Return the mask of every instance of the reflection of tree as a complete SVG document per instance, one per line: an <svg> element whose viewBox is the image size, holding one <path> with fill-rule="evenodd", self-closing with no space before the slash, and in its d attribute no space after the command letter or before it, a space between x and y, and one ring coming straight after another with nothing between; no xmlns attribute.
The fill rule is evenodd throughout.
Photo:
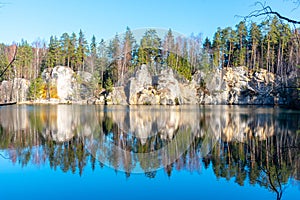
<svg viewBox="0 0 300 200"><path fill-rule="evenodd" d="M55 110L45 109L40 112L31 112L27 115L30 125L26 128L14 130L14 126L3 125L0 117L0 148L5 150L13 162L25 166L31 163L36 165L48 163L53 170L60 169L64 172L69 172L83 174L86 167L90 164L93 171L98 166L96 160L106 161L117 170L124 170L127 178L135 168L139 167L144 171L146 176L152 178L156 177L156 169L163 166L166 173L171 176L173 170L187 170L191 172L200 172L202 165L207 169L212 163L212 168L217 178L234 179L236 183L242 186L248 179L250 184L256 184L274 191L280 199L285 186L290 178L299 179L299 148L300 138L294 131L298 128L299 120L299 115L293 116L293 120L286 120L292 116L283 114L277 116L264 114L222 113L204 111L193 120L184 120L180 113L164 114L166 118L174 117L171 130L166 128L162 122L171 122L162 118L154 118L154 120L147 116L146 121L136 119L138 125L150 122L142 130L146 131L150 128L145 138L138 137L138 129L128 128L134 126L134 120L130 119L129 114L125 114L124 119L120 114L116 117L110 112L72 112L67 116L72 117L72 123L67 122L65 127L70 128L72 132L71 137L59 137L68 139L62 141L54 137L57 130L54 122L58 123L56 119L58 114ZM216 139L218 141L210 153L201 159L202 146L210 146L208 141ZM70 132L61 129L60 134L69 134ZM161 154L155 154L155 152L165 147ZM153 153L153 157L147 157L144 153ZM141 115L131 115L135 117L144 117ZM90 130L93 134L87 134ZM126 124L129 120L131 124ZM99 163L102 168L103 163Z"/></svg>
<svg viewBox="0 0 300 200"><path fill-rule="evenodd" d="M284 185L288 183L289 178L294 177L299 165L299 157L300 139L295 134L291 133L281 134L269 137L265 140L258 140L258 138L250 138L244 142L221 142L214 147L211 158L205 158L203 162L207 162L211 159L213 164L213 170L217 177L229 179L235 177L235 181L240 185L243 185L248 175L250 184L258 184L263 187L265 187L276 193L277 199L281 199L284 189Z"/></svg>

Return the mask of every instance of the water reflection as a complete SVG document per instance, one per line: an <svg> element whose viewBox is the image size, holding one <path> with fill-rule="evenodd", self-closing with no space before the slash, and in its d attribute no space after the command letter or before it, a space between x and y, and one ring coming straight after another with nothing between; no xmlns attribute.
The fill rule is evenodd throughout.
<svg viewBox="0 0 300 200"><path fill-rule="evenodd" d="M133 173L143 172L149 177L155 177L156 171L162 167L170 177L174 170L187 170L193 172L200 172L203 167L207 168L211 165L217 178L234 179L236 183L242 186L247 181L251 184L256 184L274 191L279 200L289 179L300 181L300 161L299 156L300 136L296 133L300 128L300 112L269 108L228 106L208 106L204 107L192 106L170 107L149 106L131 107L113 106L115 107L63 105L46 105L42 106L17 106L0 108L0 148L6 158L23 166L30 164L38 165L43 164L49 164L51 168L55 169L59 168L65 172L69 171L83 173L87 163L91 162L92 169L98 166L98 160L101 168L104 164L110 166L117 170L125 171L128 177Z"/></svg>

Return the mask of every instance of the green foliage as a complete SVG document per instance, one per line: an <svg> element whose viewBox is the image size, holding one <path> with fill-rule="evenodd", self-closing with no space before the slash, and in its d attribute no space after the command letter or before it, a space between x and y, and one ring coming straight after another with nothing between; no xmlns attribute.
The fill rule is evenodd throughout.
<svg viewBox="0 0 300 200"><path fill-rule="evenodd" d="M39 77L37 78L32 81L31 82L29 89L29 99L32 100L40 99L44 97L45 91L45 84L42 79L43 78Z"/></svg>
<svg viewBox="0 0 300 200"><path fill-rule="evenodd" d="M59 41L56 36L51 36L50 39L49 47L47 57L47 66L48 68L52 68L56 66L57 65L61 64L61 47Z"/></svg>
<svg viewBox="0 0 300 200"><path fill-rule="evenodd" d="M31 67L33 62L33 53L32 48L28 43L26 40L22 40L20 45L19 45L16 57L16 62L15 60L14 64L16 67L16 76L20 78L24 78L29 79L33 77L31 77L34 72L34 68Z"/></svg>
<svg viewBox="0 0 300 200"><path fill-rule="evenodd" d="M139 49L138 50L139 65L143 64L152 65L154 60L156 59L159 54L159 50L161 46L161 40L157 34L156 30L152 29L148 29L150 30L147 30L141 40Z"/></svg>
<svg viewBox="0 0 300 200"><path fill-rule="evenodd" d="M109 93L113 91L113 83L110 77L106 80L105 84L105 88L108 93Z"/></svg>

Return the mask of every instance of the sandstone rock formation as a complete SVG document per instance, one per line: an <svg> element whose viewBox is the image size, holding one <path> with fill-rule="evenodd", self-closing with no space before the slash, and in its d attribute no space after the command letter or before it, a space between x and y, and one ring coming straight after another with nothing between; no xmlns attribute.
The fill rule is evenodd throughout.
<svg viewBox="0 0 300 200"><path fill-rule="evenodd" d="M2 81L2 83L0 83L0 102L15 101L19 102L26 101L30 83L31 82L27 80L22 78L14 78L13 80L9 81Z"/></svg>
<svg viewBox="0 0 300 200"><path fill-rule="evenodd" d="M280 77L275 77L273 73L268 72L264 69L260 69L256 71L248 70L244 67L237 67L235 68L230 68L223 70L217 70L213 73L209 75L204 75L200 73L194 75L194 79L199 87L199 102L202 104L240 104L268 105L281 104L288 105L299 102L297 95L297 90L296 79L297 75L292 74L284 79ZM288 85L292 83L292 86Z"/></svg>
<svg viewBox="0 0 300 200"><path fill-rule="evenodd" d="M96 94L95 91L93 75L87 72L75 72L70 68L62 66L58 66L51 69L45 69L42 74L44 83L56 89L57 95L53 101L60 103L72 102L115 105L170 105L193 104L234 104L245 105L249 104L260 105L300 105L299 98L299 75L297 71L284 77L275 76L274 74L264 69L250 70L245 67L236 67L232 68L218 69L206 74L200 71L196 72L193 76L191 81L179 79L177 74L170 68L163 69L160 74L152 75L147 65L142 65L136 70L135 74L124 83L123 86L113 87L112 92L108 93L101 91ZM28 90L30 83L28 80L17 78L11 81L2 81L0 88L0 101L26 101L28 98Z"/></svg>
<svg viewBox="0 0 300 200"><path fill-rule="evenodd" d="M71 101L75 101L86 100L90 98L92 98L93 92L91 87L91 83L93 78L91 74L87 72L79 71L75 73L72 69L64 66L57 66L52 69L45 69L42 74L42 76L43 80L47 83L49 83L55 87L56 87L57 91L57 95L60 101L60 102Z"/></svg>
<svg viewBox="0 0 300 200"><path fill-rule="evenodd" d="M160 75L151 76L147 66L143 64L137 71L134 77L130 78L125 87L121 87L117 88L118 93L122 93L126 95L126 99L128 104L133 105L167 105L190 104L197 104L196 89L194 85L184 84L179 83L175 77L172 69L168 68L161 71ZM108 98L115 99L120 99L118 96L112 95ZM112 102L119 102L121 101L112 100ZM120 91L124 88L124 93ZM125 103L123 100L121 104Z"/></svg>

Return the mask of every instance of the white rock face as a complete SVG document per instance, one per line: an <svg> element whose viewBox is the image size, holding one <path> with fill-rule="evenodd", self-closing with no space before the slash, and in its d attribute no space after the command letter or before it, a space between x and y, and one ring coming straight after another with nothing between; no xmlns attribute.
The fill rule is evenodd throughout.
<svg viewBox="0 0 300 200"><path fill-rule="evenodd" d="M54 68L53 69L51 75L51 81L54 82L57 88L57 93L58 97L62 100L71 100L74 96L75 91L74 90L75 82L74 73L72 69L67 67L62 66L58 66Z"/></svg>
<svg viewBox="0 0 300 200"><path fill-rule="evenodd" d="M30 81L27 80L22 78L16 78L10 81L2 81L2 83L0 85L0 102L11 101L13 101L22 102L27 100L27 96L30 84Z"/></svg>
<svg viewBox="0 0 300 200"><path fill-rule="evenodd" d="M125 95L126 93L128 103L132 105L137 104L139 97L139 96L143 90L152 85L152 78L148 70L146 65L142 65L138 71L136 72L135 76L130 79L125 88Z"/></svg>
<svg viewBox="0 0 300 200"><path fill-rule="evenodd" d="M173 71L173 70L169 68L167 69L162 71L161 74L156 77L154 77L153 83L157 90L160 95L160 104L165 105L174 105L179 104L179 100L181 97L181 93L178 81L177 80L174 76Z"/></svg>
<svg viewBox="0 0 300 200"><path fill-rule="evenodd" d="M57 89L57 95L60 101L64 102L65 101L78 101L85 100L89 99L93 97L92 84L93 78L92 74L87 72L81 71L79 71L75 73L71 68L63 66L57 66L52 69L49 68L44 70L42 74L43 80L47 83L51 83L51 85Z"/></svg>
<svg viewBox="0 0 300 200"><path fill-rule="evenodd" d="M151 76L146 65L142 65L140 69L137 71L135 76L130 79L125 87L125 96L126 94L128 104L133 105L141 104L154 105L159 105L157 104L166 105L174 105L186 103L187 104L191 103L196 103L196 90L192 85L191 87L184 85L181 86L180 84L174 76L172 69L168 68L162 71L159 75L155 76ZM187 95L182 97L182 94ZM181 91L184 90L185 92Z"/></svg>

